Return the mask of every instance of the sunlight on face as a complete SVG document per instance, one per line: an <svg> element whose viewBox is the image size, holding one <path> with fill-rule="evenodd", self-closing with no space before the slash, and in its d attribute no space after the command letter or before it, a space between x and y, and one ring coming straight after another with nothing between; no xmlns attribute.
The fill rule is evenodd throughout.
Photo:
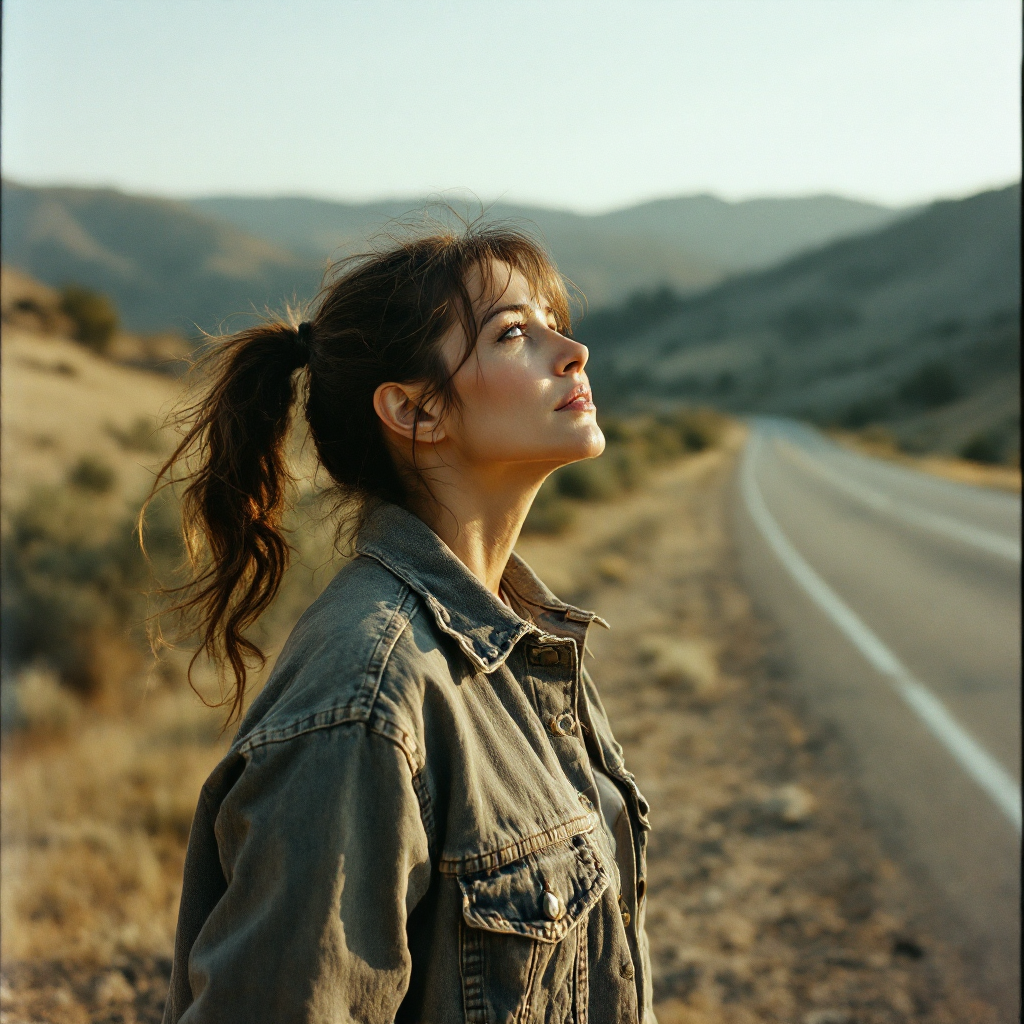
<svg viewBox="0 0 1024 1024"><path fill-rule="evenodd" d="M467 281L481 331L475 348L453 379L462 406L445 425L449 441L466 464L557 466L600 455L606 444L596 419L596 409L584 369L589 355L585 346L557 332L555 315L543 295L534 295L525 276L504 264L495 264L489 282L476 270ZM457 365L464 351L465 337L461 329L451 331L441 347L450 366Z"/></svg>

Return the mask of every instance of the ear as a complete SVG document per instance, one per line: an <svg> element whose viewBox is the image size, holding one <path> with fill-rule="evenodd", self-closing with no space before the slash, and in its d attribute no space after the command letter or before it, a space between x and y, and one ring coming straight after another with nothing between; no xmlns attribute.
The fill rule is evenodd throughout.
<svg viewBox="0 0 1024 1024"><path fill-rule="evenodd" d="M422 388L390 382L379 385L374 394L373 401L375 412L386 428L396 435L411 441L415 435L416 442L435 444L445 439L446 432L441 421L439 399L435 397L421 404Z"/></svg>

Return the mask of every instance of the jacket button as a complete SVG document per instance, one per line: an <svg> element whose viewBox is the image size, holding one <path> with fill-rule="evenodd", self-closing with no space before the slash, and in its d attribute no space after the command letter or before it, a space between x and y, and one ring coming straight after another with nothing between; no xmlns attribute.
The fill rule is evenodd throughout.
<svg viewBox="0 0 1024 1024"><path fill-rule="evenodd" d="M633 965L630 961L624 961L620 967L620 974L624 979L629 980L633 978L635 973Z"/></svg>
<svg viewBox="0 0 1024 1024"><path fill-rule="evenodd" d="M583 793L579 793L578 796L579 802L583 808L589 812L595 810L592 801Z"/></svg>
<svg viewBox="0 0 1024 1024"><path fill-rule="evenodd" d="M553 921L557 921L562 915L562 907L559 898L553 893L549 891L545 891L543 895L543 910L546 917Z"/></svg>
<svg viewBox="0 0 1024 1024"><path fill-rule="evenodd" d="M528 655L528 659L532 664L536 664L544 666L551 666L559 663L559 653L557 649L548 647L541 648L531 648Z"/></svg>
<svg viewBox="0 0 1024 1024"><path fill-rule="evenodd" d="M631 915L624 899L620 893L618 900L618 904L623 921L624 926L628 927L631 919Z"/></svg>
<svg viewBox="0 0 1024 1024"><path fill-rule="evenodd" d="M549 729L554 735L565 736L571 735L575 729L575 719L570 713L564 712L551 718L549 722Z"/></svg>

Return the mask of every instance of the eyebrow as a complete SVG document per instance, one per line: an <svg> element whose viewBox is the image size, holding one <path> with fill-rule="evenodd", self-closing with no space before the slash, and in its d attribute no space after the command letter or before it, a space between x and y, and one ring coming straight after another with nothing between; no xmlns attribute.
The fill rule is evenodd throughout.
<svg viewBox="0 0 1024 1024"><path fill-rule="evenodd" d="M525 316L534 312L534 305L527 303L519 303L502 306L493 310L486 317L481 325L481 330L494 318L508 312L516 312ZM552 307L546 306L542 312L547 313L552 312Z"/></svg>

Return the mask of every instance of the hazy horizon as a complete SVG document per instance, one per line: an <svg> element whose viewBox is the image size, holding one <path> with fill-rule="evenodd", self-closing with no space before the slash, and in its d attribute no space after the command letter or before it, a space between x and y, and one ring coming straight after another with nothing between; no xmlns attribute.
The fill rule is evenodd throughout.
<svg viewBox="0 0 1024 1024"><path fill-rule="evenodd" d="M193 194L176 194L144 190L138 191L116 184L95 184L61 180L49 181L31 181L4 173L4 180L16 185L34 188L109 190L137 197L186 202L225 198L263 200L305 200L355 206L382 205L396 203L428 203L455 200L478 202L486 208L500 203L553 212L566 212L583 217L597 217L650 204L680 200L706 198L732 205L764 201L806 200L818 198L830 198L895 210L909 210L940 201L961 199L987 191L996 191L1020 183L1021 177L972 188L960 193L940 194L914 202L902 203L887 203L863 196L824 191L796 193L756 194L733 197L710 191L686 192L654 196L595 210L582 210L539 202L520 201L506 196L483 198L471 195L466 190L451 188L444 193L388 194L366 198L354 198L335 195L280 191L257 192L231 191L201 192Z"/></svg>
<svg viewBox="0 0 1024 1024"><path fill-rule="evenodd" d="M5 0L3 25L2 158L4 175L25 184L100 187L180 199L215 196L306 197L353 203L409 200L464 189L486 203L497 201L583 213L603 213L665 198L710 194L729 202L826 194L897 208L972 194L1020 179L1020 1L1016 0L707 0L545 4L516 0L500 6L477 0L415 4L256 0L243 4L99 0Z"/></svg>

